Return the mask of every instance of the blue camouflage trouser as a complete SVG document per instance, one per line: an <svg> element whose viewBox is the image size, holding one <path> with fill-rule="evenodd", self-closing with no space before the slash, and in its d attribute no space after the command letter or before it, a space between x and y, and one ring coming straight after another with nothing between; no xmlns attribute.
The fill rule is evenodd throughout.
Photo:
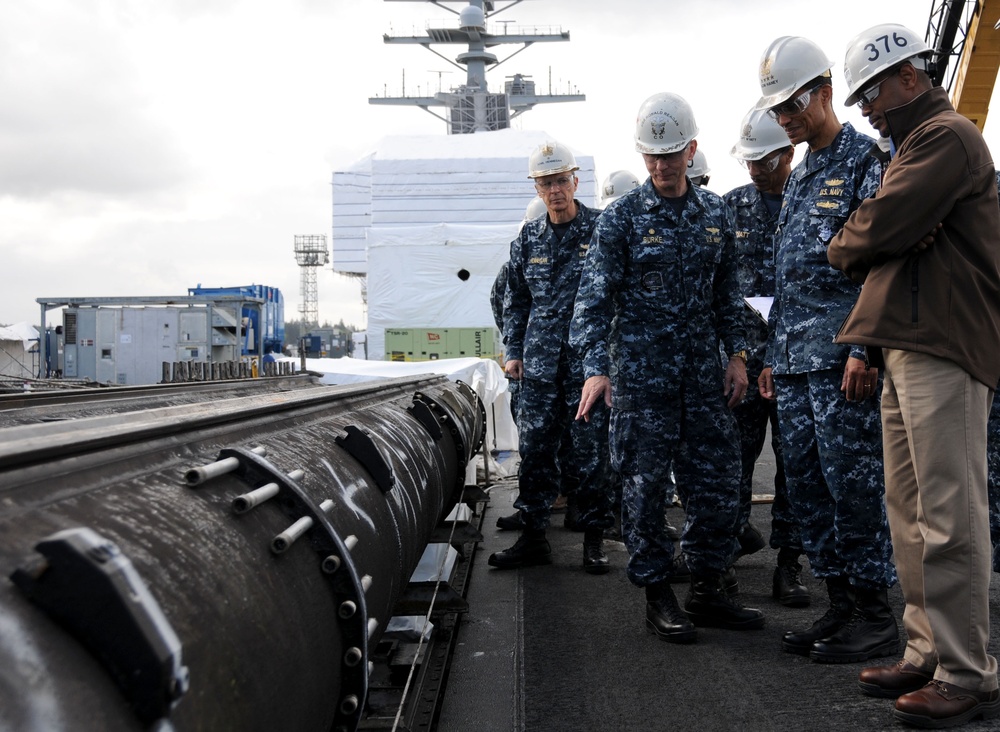
<svg viewBox="0 0 1000 732"><path fill-rule="evenodd" d="M995 394L987 424L988 491L990 522L990 530L993 553L992 567L994 572L1000 572L1000 405Z"/></svg>
<svg viewBox="0 0 1000 732"><path fill-rule="evenodd" d="M885 507L880 411L877 397L850 403L840 390L842 372L830 369L803 374L774 376L781 436L790 501L800 526L803 547L815 577L848 576L854 585L869 589L883 589L895 583L896 577Z"/></svg>
<svg viewBox="0 0 1000 732"><path fill-rule="evenodd" d="M742 526L749 518L751 512L755 463L761 454L766 438L768 422L771 427L771 445L775 456L774 499L771 508L772 520L771 525L770 546L775 549L787 548L801 550L802 546L799 528L788 499L778 423L776 402L765 399L756 393L736 406L733 411L738 427L740 438L742 473L740 485L740 509L737 527Z"/></svg>
<svg viewBox="0 0 1000 732"><path fill-rule="evenodd" d="M510 402L510 409L512 417L516 425L519 418L519 406L521 386L521 381L517 379L512 379L508 377L507 383Z"/></svg>
<svg viewBox="0 0 1000 732"><path fill-rule="evenodd" d="M591 414L589 423L575 418L581 390L580 381L566 377L553 383L523 378L519 400L518 431L520 460L519 475L519 494L514 505L522 514L527 529L542 529L548 527L552 502L561 491L575 494L579 513L578 524L583 528L608 528L613 524L608 446L608 410L602 402Z"/></svg>
<svg viewBox="0 0 1000 732"><path fill-rule="evenodd" d="M735 550L735 531L739 500L740 459L735 420L719 390L719 394L652 395L640 404L627 404L618 399L612 410L610 435L612 469L620 473L622 484L622 536L630 557L627 569L628 580L641 587L667 580L672 573L673 543L666 535L664 510L674 490L668 474L672 462L678 485L683 486L686 520L680 545L693 576L721 573L728 565Z"/></svg>

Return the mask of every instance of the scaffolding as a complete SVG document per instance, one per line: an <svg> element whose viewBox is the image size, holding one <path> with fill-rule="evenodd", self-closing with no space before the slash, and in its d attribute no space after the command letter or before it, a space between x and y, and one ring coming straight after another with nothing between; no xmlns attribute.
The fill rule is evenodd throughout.
<svg viewBox="0 0 1000 732"><path fill-rule="evenodd" d="M300 287L302 299L302 303L299 308L302 318L304 331L319 326L317 269L327 264L329 255L326 235L294 235L294 249L296 261L301 269Z"/></svg>

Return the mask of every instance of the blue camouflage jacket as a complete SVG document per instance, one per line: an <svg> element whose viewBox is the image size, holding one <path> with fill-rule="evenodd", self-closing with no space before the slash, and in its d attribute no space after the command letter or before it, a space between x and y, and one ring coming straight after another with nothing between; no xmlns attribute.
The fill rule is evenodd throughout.
<svg viewBox="0 0 1000 732"><path fill-rule="evenodd" d="M738 258L738 276L743 295L747 297L773 297L775 289L774 256L774 242L779 211L771 214L755 186L751 183L734 189L724 195L724 199L734 212L735 226L735 239ZM757 391L756 379L763 367L769 330L767 325L760 316L748 310L746 317L747 334L749 343L747 369L749 384L747 397Z"/></svg>
<svg viewBox="0 0 1000 732"><path fill-rule="evenodd" d="M830 240L864 199L874 195L878 187L881 169L878 160L869 153L874 141L846 123L830 146L817 152L809 152L793 170L786 184L776 237L775 262L776 266L775 301L771 311L771 332L765 361L776 374L793 374L844 367L849 355L864 359L864 347L835 344L833 339L858 297L860 287L828 263L826 250Z"/></svg>
<svg viewBox="0 0 1000 732"><path fill-rule="evenodd" d="M509 265L508 262L504 262L499 271L492 286L490 294L491 309L493 314L495 323L502 336L504 327L503 308L503 302L507 289L507 282Z"/></svg>
<svg viewBox="0 0 1000 732"><path fill-rule="evenodd" d="M733 219L730 209L716 193L690 185L688 197L680 216L657 194L650 179L610 205L600 217L577 294L570 342L584 358L584 378L607 374L612 381L613 403L619 410L645 406L639 400L645 395L688 390L702 393L721 390L725 374L719 344L730 354L745 349L744 306L738 281Z"/></svg>
<svg viewBox="0 0 1000 732"><path fill-rule="evenodd" d="M579 374L579 360L568 346L569 328L577 289L593 231L600 212L576 201L578 212L561 241L557 239L545 215L526 222L515 240L511 242L507 287L503 303L504 335L507 360L523 360L525 378L555 380L561 359L567 359L571 369Z"/></svg>

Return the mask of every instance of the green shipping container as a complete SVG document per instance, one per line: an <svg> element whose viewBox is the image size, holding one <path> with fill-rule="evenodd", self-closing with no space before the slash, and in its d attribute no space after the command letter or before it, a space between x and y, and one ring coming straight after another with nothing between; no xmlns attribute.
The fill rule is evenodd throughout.
<svg viewBox="0 0 1000 732"><path fill-rule="evenodd" d="M402 329L385 329L385 348L386 360L395 361L424 361L441 359L474 357L495 359L503 366L503 350L499 331L494 327L472 328L426 328L413 327Z"/></svg>

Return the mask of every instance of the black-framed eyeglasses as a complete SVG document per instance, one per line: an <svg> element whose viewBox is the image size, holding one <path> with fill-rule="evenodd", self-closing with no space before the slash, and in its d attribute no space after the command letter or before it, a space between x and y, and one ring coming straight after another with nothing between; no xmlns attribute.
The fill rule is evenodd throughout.
<svg viewBox="0 0 1000 732"><path fill-rule="evenodd" d="M878 97L883 79L877 83L869 87L858 94L857 106L860 108L869 105Z"/></svg>
<svg viewBox="0 0 1000 732"><path fill-rule="evenodd" d="M879 80L872 83L869 87L858 93L858 98L857 105L859 109L867 105L871 105L874 100L879 96L881 88L881 84L899 72L902 67L906 62L905 61L891 68L888 72L884 73Z"/></svg>
<svg viewBox="0 0 1000 732"><path fill-rule="evenodd" d="M766 112L773 120L778 121L779 116L792 116L803 113L808 107L811 101L811 95L817 91L824 84L819 84L795 97L771 108Z"/></svg>

